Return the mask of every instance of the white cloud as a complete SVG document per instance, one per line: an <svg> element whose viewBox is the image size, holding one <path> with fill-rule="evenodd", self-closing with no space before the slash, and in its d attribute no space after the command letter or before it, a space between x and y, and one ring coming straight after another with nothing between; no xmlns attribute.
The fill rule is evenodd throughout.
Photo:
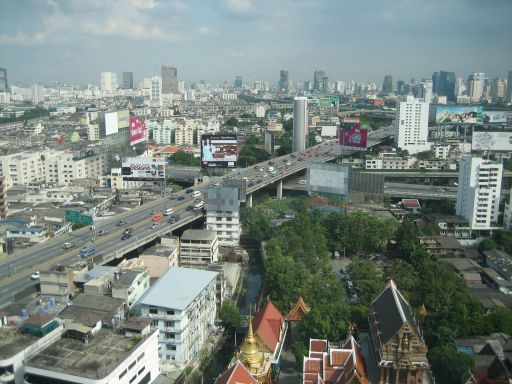
<svg viewBox="0 0 512 384"><path fill-rule="evenodd" d="M245 52L243 51L231 51L229 55L230 58L241 58L245 56Z"/></svg>
<svg viewBox="0 0 512 384"><path fill-rule="evenodd" d="M255 9L253 5L250 0L222 0L221 2L221 6L227 11L233 13L240 14L244 14L252 12Z"/></svg>
<svg viewBox="0 0 512 384"><path fill-rule="evenodd" d="M202 36L214 36L219 34L218 31L215 30L208 26L201 26L197 31L198 34Z"/></svg>

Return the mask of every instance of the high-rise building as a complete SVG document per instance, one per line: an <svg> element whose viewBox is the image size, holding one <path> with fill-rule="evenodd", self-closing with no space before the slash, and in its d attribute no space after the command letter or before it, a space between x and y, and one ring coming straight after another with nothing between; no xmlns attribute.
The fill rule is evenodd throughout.
<svg viewBox="0 0 512 384"><path fill-rule="evenodd" d="M289 89L289 75L288 70L280 70L280 78L278 86L279 87L279 91L288 93Z"/></svg>
<svg viewBox="0 0 512 384"><path fill-rule="evenodd" d="M0 68L0 92L6 92L8 89L7 74L7 70L3 68Z"/></svg>
<svg viewBox="0 0 512 384"><path fill-rule="evenodd" d="M463 79L459 77L457 77L455 82L454 93L454 94L456 98L464 94L466 90L466 87Z"/></svg>
<svg viewBox="0 0 512 384"><path fill-rule="evenodd" d="M404 93L405 81L401 80L398 80L396 85L397 93L400 95L404 95Z"/></svg>
<svg viewBox="0 0 512 384"><path fill-rule="evenodd" d="M345 88L346 84L342 81L338 80L335 85L335 92L341 94L345 94Z"/></svg>
<svg viewBox="0 0 512 384"><path fill-rule="evenodd" d="M36 105L40 104L44 101L45 93L45 88L43 85L38 83L39 84L34 84L32 87L32 101L34 105Z"/></svg>
<svg viewBox="0 0 512 384"><path fill-rule="evenodd" d="M461 159L460 164L456 210L456 214L462 216L468 220L471 229L489 230L497 226L499 211L503 165L499 163L483 159L484 158L468 155L463 155Z"/></svg>
<svg viewBox="0 0 512 384"><path fill-rule="evenodd" d="M325 74L323 70L315 70L314 74L313 85L313 91L318 92L322 90L322 81L325 76Z"/></svg>
<svg viewBox="0 0 512 384"><path fill-rule="evenodd" d="M501 102L505 100L506 92L506 84L505 80L496 77L492 82L491 84L490 95L492 101L495 102Z"/></svg>
<svg viewBox="0 0 512 384"><path fill-rule="evenodd" d="M175 94L179 93L179 89L177 75L177 70L176 66L164 64L161 68L161 74L162 94L168 94L175 93Z"/></svg>
<svg viewBox="0 0 512 384"><path fill-rule="evenodd" d="M325 76L323 77L322 78L322 92L324 93L328 93L329 89L329 83L328 78L329 77Z"/></svg>
<svg viewBox="0 0 512 384"><path fill-rule="evenodd" d="M234 87L239 89L243 88L243 76L241 75L237 75L234 82Z"/></svg>
<svg viewBox="0 0 512 384"><path fill-rule="evenodd" d="M123 72L123 89L133 89L133 72Z"/></svg>
<svg viewBox="0 0 512 384"><path fill-rule="evenodd" d="M158 76L153 76L151 79L151 86L150 101L161 105L162 100L162 96L163 90L162 92L163 84L162 79Z"/></svg>
<svg viewBox="0 0 512 384"><path fill-rule="evenodd" d="M294 97L293 122L292 152L304 151L306 147L306 142L308 134L308 124L307 101L306 97Z"/></svg>
<svg viewBox="0 0 512 384"><path fill-rule="evenodd" d="M415 98L409 94L405 100L397 104L395 122L395 138L396 146L413 154L424 151L429 150L431 145L428 142L428 127L429 103Z"/></svg>
<svg viewBox="0 0 512 384"><path fill-rule="evenodd" d="M484 89L485 73L474 73L469 76L468 83L468 89L471 102L478 103L481 99L483 95Z"/></svg>
<svg viewBox="0 0 512 384"><path fill-rule="evenodd" d="M506 94L506 102L508 103L512 103L512 71L508 71L507 83Z"/></svg>
<svg viewBox="0 0 512 384"><path fill-rule="evenodd" d="M446 96L448 101L456 102L455 89L455 85L456 77L454 72L439 71L441 72L435 72L432 76L433 88L433 92L440 96Z"/></svg>
<svg viewBox="0 0 512 384"><path fill-rule="evenodd" d="M313 85L311 84L314 84L310 81L305 81L304 84L304 91L308 92L312 90Z"/></svg>
<svg viewBox="0 0 512 384"><path fill-rule="evenodd" d="M429 79L424 79L420 84L418 90L418 98L423 99L425 102L430 103L432 99L432 81Z"/></svg>
<svg viewBox="0 0 512 384"><path fill-rule="evenodd" d="M118 86L117 77L117 73L113 72L102 72L100 75L100 89L103 91L111 92L112 91L117 90Z"/></svg>
<svg viewBox="0 0 512 384"><path fill-rule="evenodd" d="M382 93L385 94L389 94L393 93L393 79L391 75L386 75L383 82L382 89Z"/></svg>
<svg viewBox="0 0 512 384"><path fill-rule="evenodd" d="M219 187L209 188L205 193L206 229L212 231L216 232L219 246L238 246L239 244L241 230L240 221L240 207L239 192L238 188L223 186Z"/></svg>

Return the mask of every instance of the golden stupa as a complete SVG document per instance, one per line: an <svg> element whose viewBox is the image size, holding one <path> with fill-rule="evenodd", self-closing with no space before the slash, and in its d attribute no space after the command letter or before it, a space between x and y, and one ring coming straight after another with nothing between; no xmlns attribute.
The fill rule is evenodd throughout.
<svg viewBox="0 0 512 384"><path fill-rule="evenodd" d="M252 319L250 319L248 326L248 331L244 341L241 346L239 356L240 360L249 371L253 374L258 374L264 371L265 362L263 353L258 350L252 327Z"/></svg>

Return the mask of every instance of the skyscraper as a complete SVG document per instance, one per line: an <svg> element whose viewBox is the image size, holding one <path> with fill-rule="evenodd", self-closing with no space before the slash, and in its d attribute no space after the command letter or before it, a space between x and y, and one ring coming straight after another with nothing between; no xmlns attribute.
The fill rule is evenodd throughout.
<svg viewBox="0 0 512 384"><path fill-rule="evenodd" d="M468 89L471 102L475 103L479 102L483 95L485 74L483 73L474 73L469 76L468 83Z"/></svg>
<svg viewBox="0 0 512 384"><path fill-rule="evenodd" d="M501 102L505 99L506 91L506 84L504 80L497 77L492 81L491 86L491 88L490 95L493 102Z"/></svg>
<svg viewBox="0 0 512 384"><path fill-rule="evenodd" d="M389 94L393 93L393 79L391 75L386 75L383 82L382 89L382 93L385 94Z"/></svg>
<svg viewBox="0 0 512 384"><path fill-rule="evenodd" d="M100 89L103 91L112 91L117 90L118 86L117 77L117 73L113 72L102 72L100 75Z"/></svg>
<svg viewBox="0 0 512 384"><path fill-rule="evenodd" d="M456 210L456 214L462 216L468 220L471 229L475 229L488 230L497 226L499 211L500 199L503 165L492 161L485 160L481 157L473 157L470 155L463 155L461 159L460 164Z"/></svg>
<svg viewBox="0 0 512 384"><path fill-rule="evenodd" d="M32 86L32 101L34 105L36 105L40 104L44 101L45 93L45 89L43 85L38 83Z"/></svg>
<svg viewBox="0 0 512 384"><path fill-rule="evenodd" d="M407 150L411 155L423 151L429 150L430 146L428 142L428 127L429 103L415 98L409 94L405 100L397 104L395 122L395 137L396 145L403 150Z"/></svg>
<svg viewBox="0 0 512 384"><path fill-rule="evenodd" d="M177 75L177 70L176 66L164 64L161 68L162 93L163 94L170 94L175 93L175 94L179 93L179 89Z"/></svg>
<svg viewBox="0 0 512 384"><path fill-rule="evenodd" d="M313 91L317 92L321 91L323 77L325 77L325 74L323 70L315 70L314 74L313 85Z"/></svg>
<svg viewBox="0 0 512 384"><path fill-rule="evenodd" d="M512 71L508 71L507 85L506 92L506 102L511 103L512 103Z"/></svg>
<svg viewBox="0 0 512 384"><path fill-rule="evenodd" d="M3 68L0 68L0 92L6 92L8 89L7 74L7 70Z"/></svg>
<svg viewBox="0 0 512 384"><path fill-rule="evenodd" d="M289 89L289 77L288 70L280 70L280 78L278 86L279 90L280 91L288 93Z"/></svg>
<svg viewBox="0 0 512 384"><path fill-rule="evenodd" d="M237 75L234 82L234 87L239 89L243 88L243 79L242 75Z"/></svg>
<svg viewBox="0 0 512 384"><path fill-rule="evenodd" d="M307 102L307 97L294 97L293 120L293 126L292 149L293 152L304 151L306 147L306 143L308 132L308 125Z"/></svg>
<svg viewBox="0 0 512 384"><path fill-rule="evenodd" d="M133 72L123 72L123 89L133 89Z"/></svg>
<svg viewBox="0 0 512 384"><path fill-rule="evenodd" d="M150 100L155 103L161 105L162 101L162 80L159 76L155 76L151 78L151 87Z"/></svg>
<svg viewBox="0 0 512 384"><path fill-rule="evenodd" d="M329 85L328 78L329 77L325 76L323 77L322 78L322 92L324 93L328 93L329 89Z"/></svg>
<svg viewBox="0 0 512 384"><path fill-rule="evenodd" d="M446 96L448 101L456 102L455 91L455 84L456 78L454 72L439 71L441 72L435 72L432 76L433 90L437 95L442 96Z"/></svg>
<svg viewBox="0 0 512 384"><path fill-rule="evenodd" d="M422 98L425 102L430 103L432 98L432 81L429 79L424 79L420 84L418 90L418 98Z"/></svg>

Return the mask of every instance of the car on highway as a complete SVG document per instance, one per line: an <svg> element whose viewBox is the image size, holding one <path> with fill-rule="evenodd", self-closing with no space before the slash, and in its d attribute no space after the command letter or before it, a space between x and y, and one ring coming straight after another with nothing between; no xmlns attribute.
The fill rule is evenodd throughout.
<svg viewBox="0 0 512 384"><path fill-rule="evenodd" d="M289 155L292 157L290 158L296 158L296 155L294 154Z"/></svg>
<svg viewBox="0 0 512 384"><path fill-rule="evenodd" d="M160 223L156 222L154 222L153 224L152 222L152 227L151 228L153 229L159 227Z"/></svg>
<svg viewBox="0 0 512 384"><path fill-rule="evenodd" d="M65 242L63 246L64 249L70 249L76 246L73 242Z"/></svg>
<svg viewBox="0 0 512 384"><path fill-rule="evenodd" d="M169 208L165 209L163 213L165 216L169 216L173 214L174 210L173 208Z"/></svg>
<svg viewBox="0 0 512 384"><path fill-rule="evenodd" d="M98 233L99 236L103 236L108 234L109 233L109 229L101 229Z"/></svg>
<svg viewBox="0 0 512 384"><path fill-rule="evenodd" d="M121 240L125 240L130 238L132 236L131 233L124 233L121 238Z"/></svg>
<svg viewBox="0 0 512 384"><path fill-rule="evenodd" d="M151 211L151 215L153 215L157 213L157 211L158 210L154 209Z"/></svg>
<svg viewBox="0 0 512 384"><path fill-rule="evenodd" d="M194 209L194 205L190 205L188 206L187 206L186 210L189 211L195 210Z"/></svg>
<svg viewBox="0 0 512 384"><path fill-rule="evenodd" d="M193 191L192 194L193 197L197 197L201 196L201 192L199 191Z"/></svg>
<svg viewBox="0 0 512 384"><path fill-rule="evenodd" d="M128 221L126 220L120 220L117 224L117 226L123 226L128 224Z"/></svg>
<svg viewBox="0 0 512 384"><path fill-rule="evenodd" d="M133 232L133 228L131 227L130 227L126 229L125 230L123 233L124 234L130 234L130 236Z"/></svg>
<svg viewBox="0 0 512 384"><path fill-rule="evenodd" d="M162 214L160 213L155 214L152 218L153 223L154 222L159 221L162 219Z"/></svg>
<svg viewBox="0 0 512 384"><path fill-rule="evenodd" d="M185 198L186 197L181 195L179 196L178 196L177 200L180 201L184 200Z"/></svg>
<svg viewBox="0 0 512 384"><path fill-rule="evenodd" d="M193 207L194 210L199 210L203 208L204 207L204 203L203 201L199 201L198 203L197 201Z"/></svg>
<svg viewBox="0 0 512 384"><path fill-rule="evenodd" d="M39 280L40 278L40 272L38 271L34 271L36 272L32 273L31 278L33 280Z"/></svg>
<svg viewBox="0 0 512 384"><path fill-rule="evenodd" d="M179 216L171 216L168 221L168 223L172 224L177 222L179 220Z"/></svg>
<svg viewBox="0 0 512 384"><path fill-rule="evenodd" d="M285 165L288 166L292 165L291 161L287 160L289 161L286 161Z"/></svg>
<svg viewBox="0 0 512 384"><path fill-rule="evenodd" d="M87 247L83 247L80 251L80 256L84 258L86 258L90 256L95 253L96 249L94 247L90 246L85 246Z"/></svg>
<svg viewBox="0 0 512 384"><path fill-rule="evenodd" d="M186 193L191 193L195 191L191 188L187 188L189 189L186 189Z"/></svg>

